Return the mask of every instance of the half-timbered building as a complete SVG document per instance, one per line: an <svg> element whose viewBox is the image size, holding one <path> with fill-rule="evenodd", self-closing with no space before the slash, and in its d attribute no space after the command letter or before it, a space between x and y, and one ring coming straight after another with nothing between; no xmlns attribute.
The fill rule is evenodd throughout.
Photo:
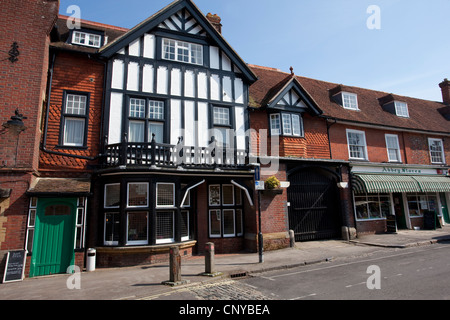
<svg viewBox="0 0 450 320"><path fill-rule="evenodd" d="M256 79L255 75L223 38L220 32L218 17L209 15L210 20L189 0L175 2L100 49L99 58L104 60L107 65L102 133L104 140L101 168L96 172L95 187L95 208L92 219L97 227L97 238L92 240L97 249L99 265L122 265L155 261L174 244L180 244L183 255L190 255L194 246L201 252L206 242L214 240L217 252L227 252L250 248L256 244L245 244L244 231L245 223L251 224L253 218L249 209L253 204L246 180L253 175L247 161L248 145L246 134L248 127L248 88Z"/></svg>

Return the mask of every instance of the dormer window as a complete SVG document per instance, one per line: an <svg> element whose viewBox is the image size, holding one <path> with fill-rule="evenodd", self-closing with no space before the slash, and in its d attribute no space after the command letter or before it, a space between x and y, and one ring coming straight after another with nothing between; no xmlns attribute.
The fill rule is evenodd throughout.
<svg viewBox="0 0 450 320"><path fill-rule="evenodd" d="M87 46L91 47L100 48L101 44L101 35L97 34L95 34L79 31L74 31L72 37L72 44Z"/></svg>
<svg viewBox="0 0 450 320"><path fill-rule="evenodd" d="M395 107L396 115L400 117L410 118L409 117L409 113L407 103L403 102L395 101Z"/></svg>
<svg viewBox="0 0 450 320"><path fill-rule="evenodd" d="M358 106L357 95L352 93L342 92L342 102L343 106L345 109L354 110L359 110Z"/></svg>

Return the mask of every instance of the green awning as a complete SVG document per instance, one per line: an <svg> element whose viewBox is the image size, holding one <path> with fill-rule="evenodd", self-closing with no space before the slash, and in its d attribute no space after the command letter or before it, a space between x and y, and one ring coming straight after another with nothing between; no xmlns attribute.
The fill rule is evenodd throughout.
<svg viewBox="0 0 450 320"><path fill-rule="evenodd" d="M378 175L370 175L362 174L358 175L354 174L353 177L353 188L356 193L392 193L397 192L401 193L414 192L422 192L419 183L411 176Z"/></svg>
<svg viewBox="0 0 450 320"><path fill-rule="evenodd" d="M358 194L365 193L392 193L397 192L401 193L424 192L450 192L450 178L442 176L419 176L385 175L353 174L352 185L353 183L353 191Z"/></svg>
<svg viewBox="0 0 450 320"><path fill-rule="evenodd" d="M414 178L419 184L423 192L450 192L450 177L440 176L432 177L434 176L414 176Z"/></svg>

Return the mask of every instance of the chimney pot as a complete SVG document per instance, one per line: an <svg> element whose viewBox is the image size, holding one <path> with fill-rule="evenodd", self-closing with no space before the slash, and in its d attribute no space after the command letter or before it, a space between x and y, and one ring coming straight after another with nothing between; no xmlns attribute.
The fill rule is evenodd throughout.
<svg viewBox="0 0 450 320"><path fill-rule="evenodd" d="M209 21L220 34L222 33L222 29L221 18L216 14L207 13L206 17Z"/></svg>
<svg viewBox="0 0 450 320"><path fill-rule="evenodd" d="M446 78L445 77L444 81L439 84L440 89L441 88L443 99L443 103L449 105L450 105L450 81Z"/></svg>

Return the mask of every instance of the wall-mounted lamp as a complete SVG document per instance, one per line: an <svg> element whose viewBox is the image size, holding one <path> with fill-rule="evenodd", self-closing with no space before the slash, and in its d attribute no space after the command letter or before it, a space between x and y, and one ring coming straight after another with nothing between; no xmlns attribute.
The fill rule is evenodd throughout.
<svg viewBox="0 0 450 320"><path fill-rule="evenodd" d="M19 133L27 129L23 122L24 119L27 119L27 117L26 117L21 114L20 114L18 109L15 110L15 115L11 117L11 119L4 123L3 124L2 126L7 129L12 129L18 131Z"/></svg>

